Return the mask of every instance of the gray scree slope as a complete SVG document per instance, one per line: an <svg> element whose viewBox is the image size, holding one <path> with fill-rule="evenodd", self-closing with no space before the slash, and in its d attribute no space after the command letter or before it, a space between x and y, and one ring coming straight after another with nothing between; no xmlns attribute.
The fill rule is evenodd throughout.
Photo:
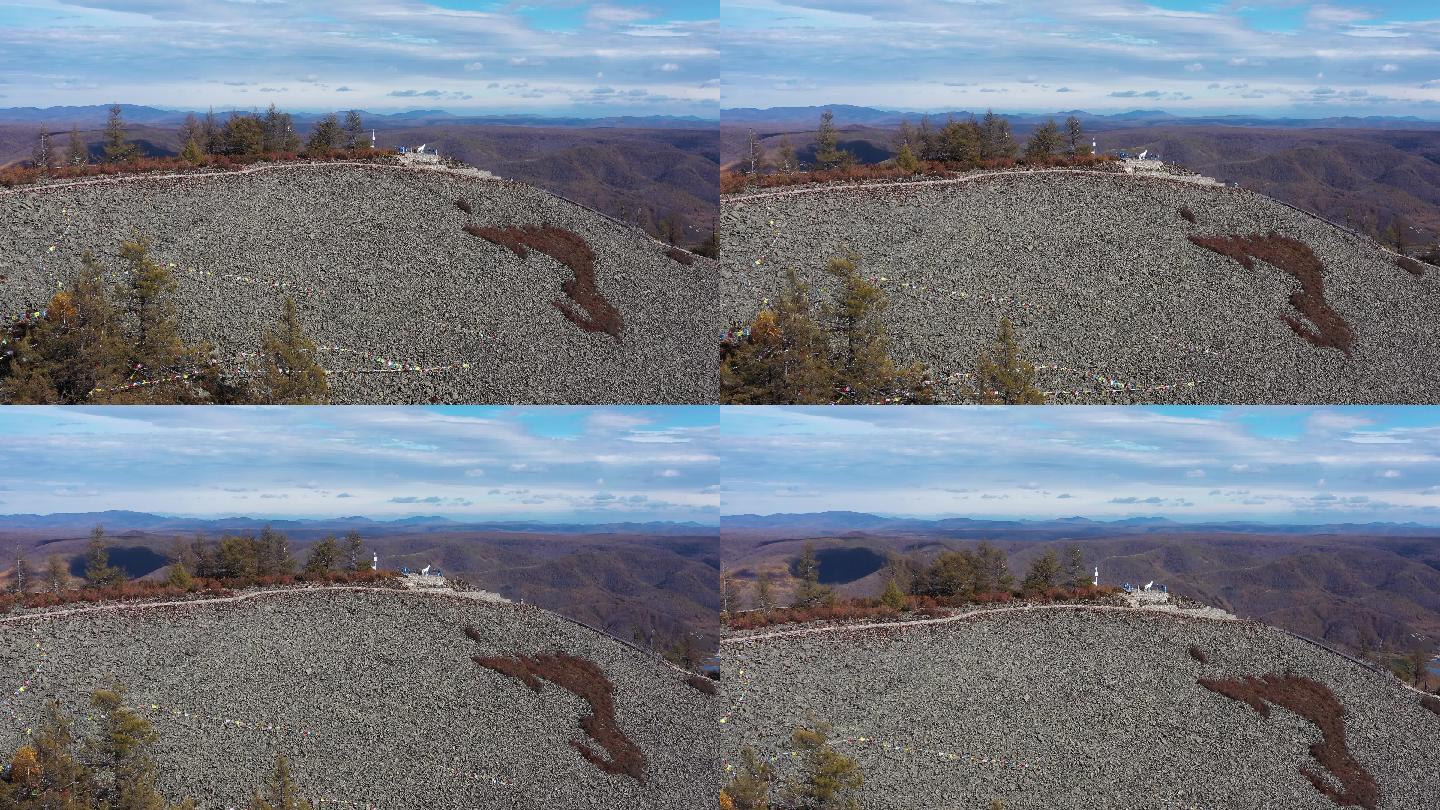
<svg viewBox="0 0 1440 810"><path fill-rule="evenodd" d="M1048 810L1052 808L1203 808L1207 810L1336 810L1299 772L1300 766L1317 767L1307 748L1321 736L1307 721L1277 706L1267 721L1246 706L1196 685L1197 677L1229 678L1289 671L1327 684L1346 707L1349 748L1379 782L1384 809L1428 810L1440 807L1440 719L1420 706L1418 694L1348 660L1260 624L1137 611L1102 613L1077 609L987 615L937 626L828 634L723 645L724 689L730 719L722 725L727 763L749 742L767 757L787 751L790 729L813 718L834 724L834 738L864 737L915 751L887 750L878 743L836 743L837 750L858 760L866 778L861 804L869 810L933 810L986 807L998 798L1007 810ZM1210 662L1202 665L1188 654L1190 643L1204 650ZM788 757L780 757L780 772L789 773Z"/></svg>
<svg viewBox="0 0 1440 810"><path fill-rule="evenodd" d="M534 607L413 593L310 590L228 604L138 609L0 624L0 669L7 681L2 697L19 722L6 723L0 742L7 752L22 743L21 729L37 720L45 701L54 695L75 711L93 689L117 680L129 686L127 703L141 708L162 736L157 757L166 776L162 787L199 798L206 808L244 805L279 753L286 753L307 796L331 800L335 806L402 808L696 808L710 805L719 789L713 721L716 700L683 683L684 675L610 639ZM558 651L587 658L602 668L613 683L618 724L648 757L645 786L624 775L608 775L580 757L567 740L592 743L577 724L590 707L578 696L547 682L542 692L473 663L470 657ZM36 640L45 654L42 670L16 699L17 683L38 664ZM225 723L226 719L283 726L276 732ZM480 645L463 635L465 626L474 626L487 642Z"/></svg>
<svg viewBox="0 0 1440 810"><path fill-rule="evenodd" d="M1058 402L1291 403L1432 403L1440 392L1440 270L1413 278L1372 243L1252 192L1152 177L1053 172L1007 174L952 184L891 187L829 186L810 193L721 200L723 312L733 322L748 322L764 299L776 297L790 267L811 284L814 298L828 298L835 284L823 270L828 258L854 251L888 296L893 352L904 361L919 360L938 376L944 399L965 399L978 352L993 341L1001 316L1009 315L1020 336L1023 356L1041 366L1037 381ZM1354 358L1310 345L1280 321L1299 282L1281 270L1259 262L1253 271L1188 241L1187 235L1268 233L1271 229L1305 242L1324 263L1327 299L1357 332ZM1180 207L1192 209L1198 225L1180 218Z"/></svg>
<svg viewBox="0 0 1440 810"><path fill-rule="evenodd" d="M268 167L256 172L161 178L137 177L99 183L24 188L0 194L0 314L8 318L45 304L59 281L71 279L87 249L115 268L118 241L136 233L151 237L157 260L174 265L189 338L210 340L227 357L256 350L262 330L275 322L285 293L295 297L305 328L317 343L341 350L322 352L322 364L331 371L380 370L377 358L419 367L471 365L435 373L342 373L331 375L332 401L347 403L693 403L714 401L719 329L716 263L700 257L688 268L665 256L665 247L630 227L530 186L431 169L360 165ZM551 302L565 297L560 285L575 274L548 256L533 251L527 260L460 229L469 221L485 226L556 224L586 238L595 253L598 288L625 318L623 341L583 331L564 318ZM463 196L475 211L472 219L453 204Z"/></svg>

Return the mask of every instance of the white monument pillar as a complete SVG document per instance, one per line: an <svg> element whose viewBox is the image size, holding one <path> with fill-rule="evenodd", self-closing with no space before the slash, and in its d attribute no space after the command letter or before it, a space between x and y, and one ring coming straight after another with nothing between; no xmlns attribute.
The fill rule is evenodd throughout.
<svg viewBox="0 0 1440 810"><path fill-rule="evenodd" d="M374 552L372 560L372 570L378 570L378 552Z"/></svg>
<svg viewBox="0 0 1440 810"><path fill-rule="evenodd" d="M1092 582L1092 585L1098 586L1099 576L1098 566L1096 566L1094 570L1094 574Z"/></svg>

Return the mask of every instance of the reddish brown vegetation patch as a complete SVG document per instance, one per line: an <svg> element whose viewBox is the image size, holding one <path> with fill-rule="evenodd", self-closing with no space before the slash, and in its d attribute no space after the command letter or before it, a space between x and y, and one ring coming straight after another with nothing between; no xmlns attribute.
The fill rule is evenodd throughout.
<svg viewBox="0 0 1440 810"><path fill-rule="evenodd" d="M698 675L690 675L685 681L688 685L705 694L713 696L717 694L717 688L714 682L709 678Z"/></svg>
<svg viewBox="0 0 1440 810"><path fill-rule="evenodd" d="M777 625L816 622L886 621L899 618L902 612L916 613L928 617L944 616L952 609L989 604L1007 604L1021 595L1009 591L997 591L964 598L943 598L909 595L904 611L887 606L876 599L837 600L834 604L810 607L795 607L727 614L723 617L724 625L733 630L751 630ZM1079 588L1051 588L1041 593L1025 595L1028 601L1046 603L1072 601L1079 602L1091 601L1114 593L1116 588L1087 586Z"/></svg>
<svg viewBox="0 0 1440 810"><path fill-rule="evenodd" d="M1398 266L1414 276L1423 276L1424 272L1424 267L1422 263L1410 257L1398 257L1395 262Z"/></svg>
<svg viewBox="0 0 1440 810"><path fill-rule="evenodd" d="M466 214L473 214L473 210L471 204L464 198L455 199L455 204L457 208Z"/></svg>
<svg viewBox="0 0 1440 810"><path fill-rule="evenodd" d="M676 247L671 247L666 250L666 255L673 260L685 266L691 266L694 262L694 256L686 251Z"/></svg>
<svg viewBox="0 0 1440 810"><path fill-rule="evenodd" d="M538 694L543 689L542 678L571 692L589 703L593 713L580 718L579 726L610 755L609 760L582 741L570 740L570 744L588 761L607 773L628 775L643 784L646 759L642 751L620 730L616 721L613 700L613 686L600 668L586 659L557 652L533 656L493 657L474 656L473 660L481 666L519 680ZM466 634L478 642L481 636L472 628L466 628Z"/></svg>
<svg viewBox="0 0 1440 810"><path fill-rule="evenodd" d="M567 229L548 225L511 226L502 228L482 227L474 224L463 226L466 232L509 249L523 260L528 256L528 250L533 249L550 256L574 272L575 278L563 282L562 289L578 309L559 299L552 302L563 315L585 331L606 333L619 341L623 328L622 316L597 290L594 268L595 255L584 238Z"/></svg>
<svg viewBox="0 0 1440 810"><path fill-rule="evenodd" d="M1425 708L1439 716L1440 714L1440 698L1429 695L1421 697L1421 705Z"/></svg>
<svg viewBox="0 0 1440 810"><path fill-rule="evenodd" d="M1188 651L1192 658L1202 664L1208 664L1208 657L1204 651L1196 645L1193 644L1189 646Z"/></svg>
<svg viewBox="0 0 1440 810"><path fill-rule="evenodd" d="M1182 207L1178 209L1181 217L1189 222L1193 224L1197 223L1197 216L1187 207Z"/></svg>
<svg viewBox="0 0 1440 810"><path fill-rule="evenodd" d="M323 573L218 579L195 579L187 589L154 581L136 580L102 588L90 587L53 592L0 595L0 614L15 609L41 609L73 604L179 598L189 595L224 596L235 590L254 587L279 587L308 584L395 584L397 572L364 570L359 572L333 571Z"/></svg>
<svg viewBox="0 0 1440 810"><path fill-rule="evenodd" d="M1247 269L1254 270L1254 260L1259 259L1290 274L1301 283L1302 290L1292 294L1289 299L1292 306L1309 321L1308 325L1293 315L1280 316L1298 335L1317 346L1339 349L1348 357L1352 354L1354 335L1352 327L1325 301L1323 265L1308 246L1301 242L1273 231L1268 235L1188 236L1194 244L1233 259Z"/></svg>
<svg viewBox="0 0 1440 810"><path fill-rule="evenodd" d="M1299 769L1317 790L1342 806L1357 806L1373 810L1378 807L1380 792L1375 779L1348 751L1343 706L1328 687L1318 681L1293 675L1270 674L1229 680L1199 679L1200 686L1248 705L1263 717L1270 717L1270 703L1286 709L1310 721L1322 734L1321 741L1310 746L1311 755L1340 783L1338 789L1318 771L1303 767Z"/></svg>
<svg viewBox="0 0 1440 810"><path fill-rule="evenodd" d="M75 166L66 166L43 170L36 167L15 165L0 169L0 187L13 187L32 184L43 178L58 179L71 179L162 172L175 172L207 168L228 169L261 162L323 162L378 159L391 153L365 148L350 150L334 150L318 153L272 152L247 155L205 155L201 161L193 163L180 158L143 158L123 163L88 164Z"/></svg>
<svg viewBox="0 0 1440 810"><path fill-rule="evenodd" d="M916 177L940 177L950 173L977 170L993 170L1021 167L1061 167L1084 168L1112 162L1117 159L1107 155L1090 155L1074 156L1053 155L1046 158L1029 159L998 159L970 162L921 161L916 171L908 171L892 165L857 165L846 168L754 175L748 175L728 170L721 173L721 194L742 193L747 187L768 188L821 183L887 180L901 180Z"/></svg>

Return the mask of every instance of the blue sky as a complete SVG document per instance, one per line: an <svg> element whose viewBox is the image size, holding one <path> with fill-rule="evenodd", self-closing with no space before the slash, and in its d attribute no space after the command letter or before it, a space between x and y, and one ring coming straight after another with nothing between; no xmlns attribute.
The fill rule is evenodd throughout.
<svg viewBox="0 0 1440 810"><path fill-rule="evenodd" d="M960 109L1035 112L1081 109L1098 113L1160 108L1176 114L1409 115L1440 119L1440 4L1429 0L1302 2L1295 0L1248 0L1242 3L1205 0L1066 0L727 0L722 4L723 107L761 107L843 103L907 110Z"/></svg>
<svg viewBox="0 0 1440 810"><path fill-rule="evenodd" d="M0 514L78 512L123 509L184 516L327 517L358 515L381 519L423 514L457 518L600 522L631 520L693 520L714 523L719 503L718 418L715 407L477 408L363 407L293 408L11 407L0 410L0 443L9 462L0 473Z"/></svg>
<svg viewBox="0 0 1440 810"><path fill-rule="evenodd" d="M859 408L726 408L720 419L725 443L722 514L856 510L888 515L1022 518L1163 516L1182 521L1234 519L1292 523L1394 521L1440 525L1440 407L1344 408L1167 408L1074 406L1037 408Z"/></svg>
<svg viewBox="0 0 1440 810"><path fill-rule="evenodd" d="M272 102L283 109L308 111L438 109L494 113L684 115L715 116L719 91L717 0L636 0L490 2L479 0L141 0L0 0L0 106L86 105L116 101L174 108L262 108Z"/></svg>

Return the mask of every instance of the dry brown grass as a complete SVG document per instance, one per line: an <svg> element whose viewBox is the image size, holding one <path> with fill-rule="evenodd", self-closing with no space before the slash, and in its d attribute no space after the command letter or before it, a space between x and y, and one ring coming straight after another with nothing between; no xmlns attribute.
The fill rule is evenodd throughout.
<svg viewBox="0 0 1440 810"><path fill-rule="evenodd" d="M180 158L143 158L123 163L108 163L65 166L44 170L29 166L14 165L0 169L0 187L8 188L32 184L44 178L57 179L78 179L119 175L185 171L206 168L230 169L261 162L281 163L298 161L313 162L327 162L353 160L370 160L386 157L392 153L366 148L335 150L318 153L271 152L248 155L207 155L196 164Z"/></svg>
<svg viewBox="0 0 1440 810"><path fill-rule="evenodd" d="M1299 281L1302 289L1289 297L1290 303L1309 323L1289 314L1280 316L1296 333L1314 345L1341 350L1348 358L1353 353L1354 330L1325 300L1323 265L1308 246L1299 241L1272 231L1269 235L1189 236L1190 242L1232 259L1247 269L1253 270L1256 258L1282 270Z"/></svg>
<svg viewBox="0 0 1440 810"><path fill-rule="evenodd" d="M1201 686L1235 700L1245 703L1263 717L1270 717L1270 704L1280 706L1311 722L1322 734L1321 741L1310 746L1310 751L1315 760L1339 782L1338 788L1320 772L1304 767L1299 769L1317 790L1340 806L1354 806L1376 810L1380 799L1379 787L1374 778L1352 755L1347 745L1344 707L1329 688L1318 681L1294 675L1269 674L1228 680L1198 679Z"/></svg>
<svg viewBox="0 0 1440 810"><path fill-rule="evenodd" d="M481 666L519 680L538 694L543 690L542 679L555 684L583 699L590 705L592 713L581 718L578 725L610 755L608 759L585 743L573 739L569 741L581 756L607 773L628 775L643 784L646 759L643 753L617 726L613 701L613 685L598 666L583 658L558 652L533 656L493 657L474 656L473 660ZM474 640L481 640L474 628L466 628L466 634Z"/></svg>
<svg viewBox="0 0 1440 810"><path fill-rule="evenodd" d="M1440 714L1440 698L1430 695L1426 695L1421 698L1421 705L1425 708L1439 716Z"/></svg>
<svg viewBox="0 0 1440 810"><path fill-rule="evenodd" d="M685 266L692 266L694 263L694 256L690 253L677 247L671 247L666 250L666 255L673 260Z"/></svg>
<svg viewBox="0 0 1440 810"><path fill-rule="evenodd" d="M485 227L471 224L463 227L466 232L509 249L523 260L532 249L550 256L574 272L574 278L562 282L562 289L570 299L569 303L558 299L552 302L565 317L585 331L606 333L619 341L623 331L623 320L620 314L600 293L596 285L594 265L596 256L582 236L564 228L548 225L509 226L501 228Z"/></svg>
<svg viewBox="0 0 1440 810"><path fill-rule="evenodd" d="M899 618L902 612L908 612L930 617L946 615L950 610L989 604L1008 604L1020 595L1010 591L996 591L964 597L945 597L907 595L903 611L887 606L876 599L859 599L837 600L832 604L810 607L793 607L729 614L722 617L725 626L733 630L751 630L778 625L817 622L840 622L874 620L886 621ZM1085 585L1079 588L1056 587L1024 597L1029 601L1042 603L1065 602L1092 602L1117 592L1114 587Z"/></svg>
<svg viewBox="0 0 1440 810"><path fill-rule="evenodd" d="M1178 210L1181 217L1189 222L1193 224L1197 223L1197 218L1193 211L1187 207L1180 207Z"/></svg>
<svg viewBox="0 0 1440 810"><path fill-rule="evenodd" d="M862 164L845 168L753 175L747 175L732 171L723 171L721 175L721 194L742 193L748 186L761 189L818 183L900 180L915 177L940 177L952 173L983 169L992 170L1020 167L1058 167L1085 168L1112 162L1117 159L1107 155L1084 155L1076 156L1052 155L1047 157L1028 160L1020 159L998 159L968 162L921 161L916 171L908 171L892 165L878 165Z"/></svg>
<svg viewBox="0 0 1440 810"><path fill-rule="evenodd" d="M463 198L457 198L454 203L457 208L466 214L469 215L473 214L473 209L469 201Z"/></svg>
<svg viewBox="0 0 1440 810"><path fill-rule="evenodd" d="M1397 265L1412 275L1419 277L1424 275L1424 266L1421 262L1409 257L1397 257L1396 262Z"/></svg>
<svg viewBox="0 0 1440 810"><path fill-rule="evenodd" d="M1193 659L1202 664L1209 664L1208 657L1204 651L1196 645L1191 644L1188 649L1189 654Z"/></svg>
<svg viewBox="0 0 1440 810"><path fill-rule="evenodd" d="M367 571L329 571L324 573L217 579L195 578L188 589L148 580L134 580L103 588L87 587L60 591L0 595L0 614L16 609L42 609L74 604L90 604L102 602L172 599L188 595L225 596L236 590L255 587L280 587L304 584L396 584L397 572L385 570Z"/></svg>

